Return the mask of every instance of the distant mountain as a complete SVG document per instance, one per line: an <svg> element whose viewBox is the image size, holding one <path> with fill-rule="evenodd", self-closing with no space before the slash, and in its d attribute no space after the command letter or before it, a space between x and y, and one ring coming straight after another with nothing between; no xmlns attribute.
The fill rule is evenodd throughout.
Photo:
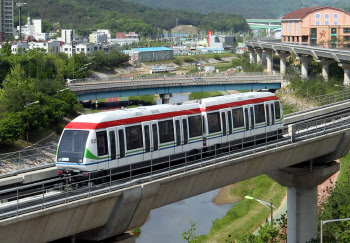
<svg viewBox="0 0 350 243"><path fill-rule="evenodd" d="M192 10L166 9L160 9L159 6L151 6L156 8L148 7L137 3L127 2L120 0L26 0L27 5L22 8L22 25L26 20L28 13L31 18L41 18L43 20L43 27L44 31L54 30L64 28L73 28L78 30L78 33L86 36L92 30L99 28L106 28L113 32L118 31L134 31L145 36L151 35L155 36L164 29L169 30L176 26L176 19L178 19L178 24L183 25L193 25L203 30L214 30L223 32L242 31L248 31L249 27L244 18L240 16L229 13L215 13L207 14L196 12ZM15 21L19 18L17 14ZM19 13L15 9L15 14ZM16 27L18 23L15 22Z"/></svg>
<svg viewBox="0 0 350 243"><path fill-rule="evenodd" d="M318 6L329 6L338 7L348 11L350 10L349 1L341 0L268 0L190 0L192 1L184 0L164 0L160 1L156 0L126 0L126 1L139 3L148 6L169 9L167 8L176 9L186 9L193 10L204 13L214 12L229 13L241 15L246 18L279 18L292 11L303 7Z"/></svg>

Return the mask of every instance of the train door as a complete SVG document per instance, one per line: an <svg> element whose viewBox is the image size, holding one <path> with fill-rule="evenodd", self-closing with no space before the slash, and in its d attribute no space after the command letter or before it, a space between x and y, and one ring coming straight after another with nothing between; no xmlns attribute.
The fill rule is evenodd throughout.
<svg viewBox="0 0 350 243"><path fill-rule="evenodd" d="M174 120L174 124L175 140L175 154L182 152L181 139L182 135L180 121L180 117L175 117Z"/></svg>
<svg viewBox="0 0 350 243"><path fill-rule="evenodd" d="M124 165L126 164L125 153L125 149L126 145L125 140L125 133L124 126L120 126L122 127L118 127L117 133L118 143L118 150L119 154L117 154L119 159L119 166Z"/></svg>
<svg viewBox="0 0 350 243"><path fill-rule="evenodd" d="M245 128L244 137L248 137L251 136L250 125L250 116L249 107L248 105L244 105L243 107L244 119L244 124Z"/></svg>
<svg viewBox="0 0 350 243"><path fill-rule="evenodd" d="M227 132L227 118L226 111L224 110L220 110L221 121L222 133L222 143L226 142L228 141Z"/></svg>
<svg viewBox="0 0 350 243"><path fill-rule="evenodd" d="M109 155L108 166L104 168L106 169L117 166L117 162L116 141L116 137L115 128L107 128L107 132L109 151Z"/></svg>
<svg viewBox="0 0 350 243"><path fill-rule="evenodd" d="M143 139L144 147L144 160L148 160L151 159L151 146L150 129L150 122L142 122Z"/></svg>
<svg viewBox="0 0 350 243"><path fill-rule="evenodd" d="M181 119L181 125L182 137L183 151L187 151L190 150L189 146L189 142L188 125L187 116L182 116Z"/></svg>
<svg viewBox="0 0 350 243"><path fill-rule="evenodd" d="M159 149L159 142L158 127L158 123L156 121L152 121L151 124L151 144L152 158L157 158L159 153L158 151Z"/></svg>

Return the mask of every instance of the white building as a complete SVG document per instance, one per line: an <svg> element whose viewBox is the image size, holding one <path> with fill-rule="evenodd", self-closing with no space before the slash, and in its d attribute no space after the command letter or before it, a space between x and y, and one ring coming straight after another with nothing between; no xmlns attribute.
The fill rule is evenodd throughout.
<svg viewBox="0 0 350 243"><path fill-rule="evenodd" d="M96 43L107 44L108 40L108 35L103 32L99 32L95 31L91 33L89 37L89 42L92 43Z"/></svg>
<svg viewBox="0 0 350 243"><path fill-rule="evenodd" d="M233 42L234 44L235 40L234 36L229 36L211 35L209 41L209 47L214 48L218 48L231 49L233 46Z"/></svg>
<svg viewBox="0 0 350 243"><path fill-rule="evenodd" d="M31 49L39 48L44 49L48 53L59 53L61 50L60 45L60 41L50 41L48 42L29 42L30 48Z"/></svg>
<svg viewBox="0 0 350 243"><path fill-rule="evenodd" d="M61 32L61 37L57 38L58 41L61 41L67 43L71 43L73 39L74 41L76 37L76 34L74 29L62 29Z"/></svg>
<svg viewBox="0 0 350 243"><path fill-rule="evenodd" d="M16 54L17 53L21 50L22 55L25 51L26 51L30 49L30 47L28 43L26 42L18 42L12 45L11 46L11 50L12 54Z"/></svg>
<svg viewBox="0 0 350 243"><path fill-rule="evenodd" d="M94 50L94 44L90 43L80 43L76 45L75 53L77 54L84 53L85 53L86 56L90 56L91 54Z"/></svg>
<svg viewBox="0 0 350 243"><path fill-rule="evenodd" d="M41 39L42 38L42 28L41 19L33 19L32 21L28 15L27 22L27 24L23 26L17 26L17 32L19 37L19 32L21 28L21 34L22 38L24 36L28 38L29 37L33 37L37 36L39 39L36 40L47 40L45 39Z"/></svg>

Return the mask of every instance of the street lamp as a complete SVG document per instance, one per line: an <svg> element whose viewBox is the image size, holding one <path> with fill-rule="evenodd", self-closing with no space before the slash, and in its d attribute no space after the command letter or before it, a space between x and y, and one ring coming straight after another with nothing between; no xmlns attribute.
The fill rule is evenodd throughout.
<svg viewBox="0 0 350 243"><path fill-rule="evenodd" d="M272 197L269 204L268 202L258 199L257 199L253 197L249 196L245 196L245 199L254 200L255 200L262 204L269 209L270 209L271 213L271 225L273 225L273 207L276 211L277 208L274 206L273 206L272 201Z"/></svg>
<svg viewBox="0 0 350 243"><path fill-rule="evenodd" d="M19 9L19 26L20 28L19 33L19 37L20 41L22 39L21 36L21 8L27 3L23 3L20 2L16 3L16 5Z"/></svg>
<svg viewBox="0 0 350 243"><path fill-rule="evenodd" d="M342 219L326 220L321 220L321 237L320 242L323 243L323 225L330 222L346 221L350 220L350 218L344 218Z"/></svg>

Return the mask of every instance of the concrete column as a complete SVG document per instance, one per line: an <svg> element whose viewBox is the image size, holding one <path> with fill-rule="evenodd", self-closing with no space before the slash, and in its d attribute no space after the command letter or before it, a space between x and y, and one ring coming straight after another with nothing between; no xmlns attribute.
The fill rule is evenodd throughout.
<svg viewBox="0 0 350 243"><path fill-rule="evenodd" d="M329 77L329 65L335 62L335 60L323 59L318 60L316 61L319 62L322 66L322 75L325 81L328 81Z"/></svg>
<svg viewBox="0 0 350 243"><path fill-rule="evenodd" d="M162 98L162 104L169 104L170 96L171 98L172 94L160 94L160 98Z"/></svg>
<svg viewBox="0 0 350 243"><path fill-rule="evenodd" d="M266 66L267 68L267 72L271 73L273 69L273 50L264 50L264 51L266 58L267 63Z"/></svg>
<svg viewBox="0 0 350 243"><path fill-rule="evenodd" d="M250 53L250 63L256 63L257 62L256 58L256 54L254 48L250 47L248 47L248 49Z"/></svg>
<svg viewBox="0 0 350 243"><path fill-rule="evenodd" d="M333 162L316 166L312 164L312 160L307 163L303 163L298 166L289 167L281 170L268 173L269 176L283 186L287 186L287 236L287 242L300 243L307 242L314 238L316 238L318 233L317 208L317 186L326 180L340 169L339 163Z"/></svg>
<svg viewBox="0 0 350 243"><path fill-rule="evenodd" d="M262 65L263 65L262 61L263 63L263 50L261 49L256 49L255 51L257 55L257 64Z"/></svg>
<svg viewBox="0 0 350 243"><path fill-rule="evenodd" d="M279 56L280 60L280 74L283 75L285 74L286 70L286 66L287 66L286 62L286 58L290 56L290 53L284 53L286 52L282 53L280 52L276 54Z"/></svg>
<svg viewBox="0 0 350 243"><path fill-rule="evenodd" d="M339 63L339 65L342 69L343 67L344 73L344 83L343 81L344 86L349 86L350 84L350 64L343 63Z"/></svg>
<svg viewBox="0 0 350 243"><path fill-rule="evenodd" d="M309 62L314 58L311 56L299 56L299 59L301 63L301 72L302 78L307 79L308 77L308 66Z"/></svg>
<svg viewBox="0 0 350 243"><path fill-rule="evenodd" d="M262 57L262 66L266 69L267 62L266 55L266 54L263 50Z"/></svg>

